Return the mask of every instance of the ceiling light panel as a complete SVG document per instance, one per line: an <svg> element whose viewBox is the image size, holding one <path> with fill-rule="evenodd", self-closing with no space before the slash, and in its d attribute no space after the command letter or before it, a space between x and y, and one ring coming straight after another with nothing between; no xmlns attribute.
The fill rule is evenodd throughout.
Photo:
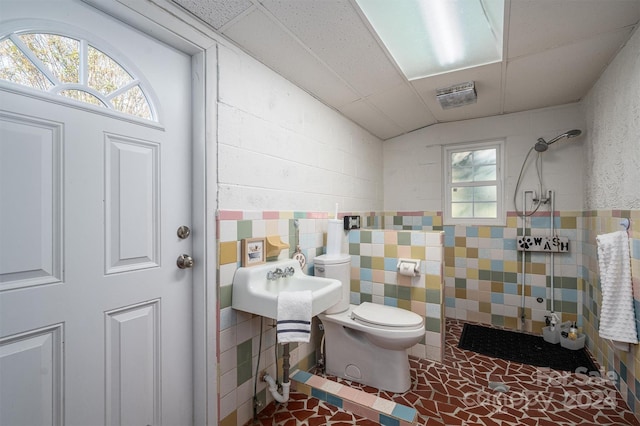
<svg viewBox="0 0 640 426"><path fill-rule="evenodd" d="M443 73L501 61L502 57L504 10L504 0L404 0L399 2L386 0L355 0L358 5L408 80L413 80Z"/></svg>

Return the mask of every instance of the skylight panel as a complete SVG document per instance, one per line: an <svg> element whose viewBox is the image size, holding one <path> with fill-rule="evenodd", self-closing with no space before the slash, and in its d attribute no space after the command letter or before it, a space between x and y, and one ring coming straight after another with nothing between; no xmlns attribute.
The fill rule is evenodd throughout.
<svg viewBox="0 0 640 426"><path fill-rule="evenodd" d="M400 1L378 0L355 0L402 71L409 80L413 80L443 73L501 61L502 57L504 8L504 0L404 0Z"/></svg>

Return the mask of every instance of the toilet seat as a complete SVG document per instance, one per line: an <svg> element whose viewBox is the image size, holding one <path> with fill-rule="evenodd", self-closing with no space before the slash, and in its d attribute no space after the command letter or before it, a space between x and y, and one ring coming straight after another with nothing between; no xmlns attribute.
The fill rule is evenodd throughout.
<svg viewBox="0 0 640 426"><path fill-rule="evenodd" d="M413 312L400 308L366 302L363 302L352 310L351 315L351 319L364 325L377 328L386 329L410 329L421 328L423 325L423 318Z"/></svg>

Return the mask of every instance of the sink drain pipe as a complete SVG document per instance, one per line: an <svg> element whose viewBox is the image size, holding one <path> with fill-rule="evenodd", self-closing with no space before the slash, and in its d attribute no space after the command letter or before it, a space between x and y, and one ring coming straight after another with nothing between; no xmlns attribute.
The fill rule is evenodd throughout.
<svg viewBox="0 0 640 426"><path fill-rule="evenodd" d="M268 389L272 395L275 400L280 403L287 402L289 398L290 384L289 376L290 364L289 362L290 358L290 350L289 343L285 343L283 346L283 377L282 390L283 392L281 396L278 391L278 386L274 379L268 374L265 374L262 379L263 381L267 382L269 386Z"/></svg>

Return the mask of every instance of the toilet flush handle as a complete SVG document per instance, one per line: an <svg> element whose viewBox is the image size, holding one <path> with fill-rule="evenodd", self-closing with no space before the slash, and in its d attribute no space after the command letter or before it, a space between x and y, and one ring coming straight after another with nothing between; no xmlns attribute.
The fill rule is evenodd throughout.
<svg viewBox="0 0 640 426"><path fill-rule="evenodd" d="M315 269L319 272L323 273L324 271L325 273L325 268L323 267L316 267Z"/></svg>

